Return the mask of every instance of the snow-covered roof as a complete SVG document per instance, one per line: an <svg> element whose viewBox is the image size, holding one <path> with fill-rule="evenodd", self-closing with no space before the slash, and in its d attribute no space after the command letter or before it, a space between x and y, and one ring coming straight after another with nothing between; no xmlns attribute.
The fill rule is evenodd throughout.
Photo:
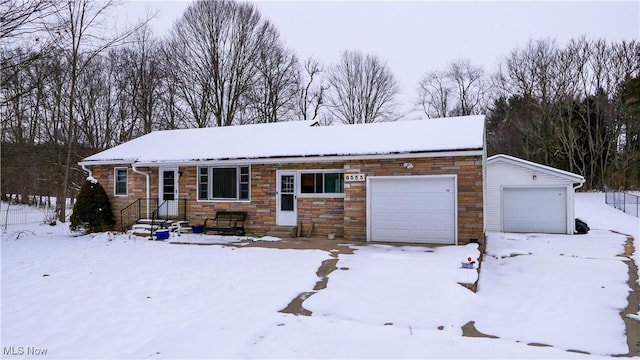
<svg viewBox="0 0 640 360"><path fill-rule="evenodd" d="M575 183L584 183L585 181L584 177L580 175L559 169L552 167L529 161L519 158L503 154L499 154L489 157L487 160L487 165L494 163L503 161L518 166L540 171L564 178L571 181Z"/></svg>
<svg viewBox="0 0 640 360"><path fill-rule="evenodd" d="M484 146L484 115L473 116L349 125L323 126L311 126L316 123L312 121L301 121L222 127L156 131L86 158L80 163L84 165L98 164L133 163L148 165L164 163L189 163L226 160L280 158L373 155L407 153L468 150L482 150Z"/></svg>

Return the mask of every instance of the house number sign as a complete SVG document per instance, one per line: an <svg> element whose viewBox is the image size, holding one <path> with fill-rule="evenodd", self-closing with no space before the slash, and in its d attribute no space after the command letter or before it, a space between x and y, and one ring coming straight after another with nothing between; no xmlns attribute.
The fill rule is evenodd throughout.
<svg viewBox="0 0 640 360"><path fill-rule="evenodd" d="M345 182L360 182L365 181L366 177L365 178L365 174L359 173L355 173L357 174L345 174L344 177Z"/></svg>

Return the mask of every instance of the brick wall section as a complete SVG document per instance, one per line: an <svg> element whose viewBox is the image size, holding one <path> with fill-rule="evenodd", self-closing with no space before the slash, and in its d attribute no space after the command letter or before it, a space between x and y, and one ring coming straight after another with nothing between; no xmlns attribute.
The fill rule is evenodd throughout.
<svg viewBox="0 0 640 360"><path fill-rule="evenodd" d="M302 198L298 197L298 220L302 227L302 235L306 233L313 222L313 235L320 235L324 236L331 233L339 237L344 237L344 198Z"/></svg>
<svg viewBox="0 0 640 360"><path fill-rule="evenodd" d="M214 216L217 210L236 210L248 212L248 220L245 226L248 233L264 233L276 224L276 170L307 170L342 169L347 173L363 173L369 176L451 175L457 173L458 191L458 239L460 244L466 244L470 238L483 239L483 207L482 156L463 156L457 157L412 158L380 160L356 160L341 162L302 164L272 164L251 166L251 201L197 201L197 166L179 167L182 175L179 179L179 198L188 198L187 207L188 220L193 224L203 223L205 218ZM366 241L366 182L347 182L345 186L344 198L308 197L298 196L298 220L303 226L302 231L305 235L310 223L314 223L313 236L322 236L332 233L352 241ZM101 182L111 199L116 220L119 224L120 210L137 199L146 197L145 176L129 171L129 195L125 197L114 197L114 170L115 166L94 166L92 170L95 178ZM158 168L139 168L139 170L150 173L151 197L158 198ZM403 167L404 162L411 162L415 167L409 170ZM120 228L118 223L116 229Z"/></svg>
<svg viewBox="0 0 640 360"><path fill-rule="evenodd" d="M115 186L114 169L120 167L128 167L124 164L122 165L104 165L91 167L93 175L102 185L110 199L114 216L116 222L114 229L121 230L120 215L119 211L138 199L143 199L147 197L146 190L146 180L145 176L133 172L129 166L128 171L128 196L115 196ZM152 198L157 198L158 188L158 172L157 168L137 168L139 170L150 174L150 194ZM141 211L146 214L146 209L142 208ZM143 205L147 203L142 202Z"/></svg>
<svg viewBox="0 0 640 360"><path fill-rule="evenodd" d="M248 215L245 230L249 233L266 233L276 222L276 171L281 170L313 170L334 169L339 170L343 168L343 163L316 163L312 164L285 164L251 165L251 201L236 201L232 202L222 201L194 201L197 197L197 180L196 176L197 166L180 168L184 175L180 178L180 197L188 197L187 213L191 223L203 223L206 217L213 217L216 211L223 210L247 211ZM320 236L332 233L343 237L343 198L298 197L298 220L302 225L302 230L305 235L312 220L315 226L312 235Z"/></svg>

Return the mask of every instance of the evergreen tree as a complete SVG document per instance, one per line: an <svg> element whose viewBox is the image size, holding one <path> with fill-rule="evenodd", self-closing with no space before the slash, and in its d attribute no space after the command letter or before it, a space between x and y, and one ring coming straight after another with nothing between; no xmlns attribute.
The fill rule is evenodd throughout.
<svg viewBox="0 0 640 360"><path fill-rule="evenodd" d="M78 194L77 200L74 206L73 213L70 218L71 223L70 228L75 231L82 229L87 233L105 231L113 226L115 222L109 199L103 187L94 178L89 177L82 186Z"/></svg>

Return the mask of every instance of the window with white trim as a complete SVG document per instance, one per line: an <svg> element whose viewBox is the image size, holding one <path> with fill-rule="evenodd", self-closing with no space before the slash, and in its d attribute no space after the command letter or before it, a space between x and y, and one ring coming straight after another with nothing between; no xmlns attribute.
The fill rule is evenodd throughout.
<svg viewBox="0 0 640 360"><path fill-rule="evenodd" d="M328 171L325 172L301 172L300 177L300 194L344 194L344 172Z"/></svg>
<svg viewBox="0 0 640 360"><path fill-rule="evenodd" d="M128 168L114 168L114 196L128 196Z"/></svg>
<svg viewBox="0 0 640 360"><path fill-rule="evenodd" d="M249 166L221 166L217 167L198 167L198 200L250 200L250 173Z"/></svg>

